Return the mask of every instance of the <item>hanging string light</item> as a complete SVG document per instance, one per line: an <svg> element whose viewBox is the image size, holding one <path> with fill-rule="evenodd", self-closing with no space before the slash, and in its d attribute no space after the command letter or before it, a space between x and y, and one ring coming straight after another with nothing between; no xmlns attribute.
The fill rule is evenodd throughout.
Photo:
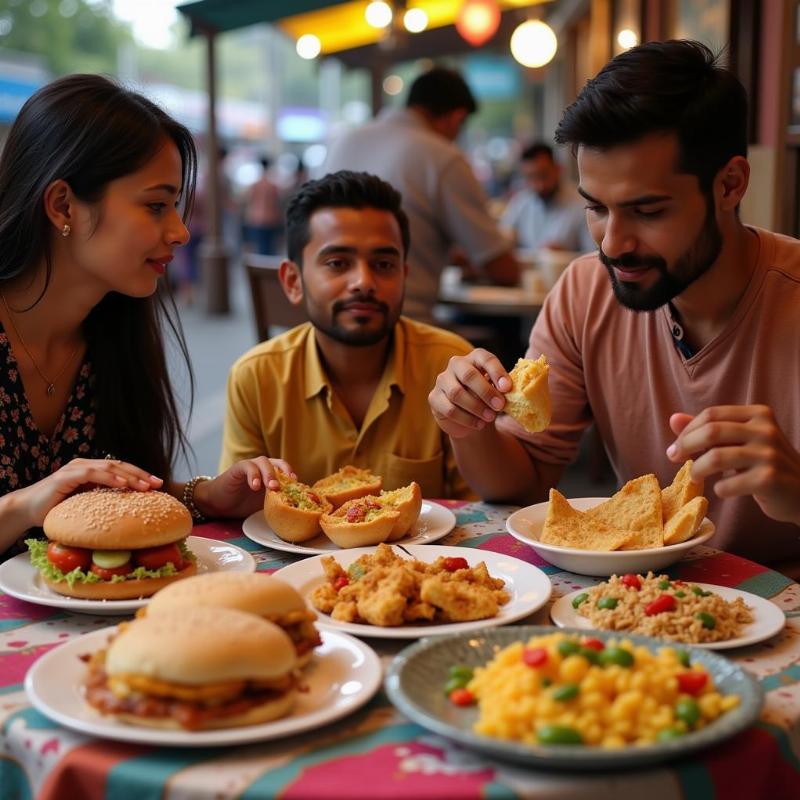
<svg viewBox="0 0 800 800"><path fill-rule="evenodd" d="M530 20L523 23L516 28L511 36L510 45L512 56L523 66L534 68L543 66L551 61L557 51L557 40L555 34L550 26L539 20Z"/></svg>
<svg viewBox="0 0 800 800"><path fill-rule="evenodd" d="M373 27L378 28L386 28L392 23L393 17L393 12L392 8L388 3L381 0L375 0L366 7L365 12L366 21Z"/></svg>
<svg viewBox="0 0 800 800"><path fill-rule="evenodd" d="M459 12L455 22L456 30L467 42L476 47L481 46L494 36L500 24L501 12L496 0L465 0Z"/></svg>
<svg viewBox="0 0 800 800"><path fill-rule="evenodd" d="M307 60L311 60L317 57L321 51L321 43L319 38L313 34L305 34L300 36L296 43L296 51L299 56Z"/></svg>

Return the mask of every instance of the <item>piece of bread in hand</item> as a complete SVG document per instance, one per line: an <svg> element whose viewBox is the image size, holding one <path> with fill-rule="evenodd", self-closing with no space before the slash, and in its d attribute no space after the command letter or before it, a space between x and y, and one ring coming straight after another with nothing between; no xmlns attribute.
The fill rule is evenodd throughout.
<svg viewBox="0 0 800 800"><path fill-rule="evenodd" d="M404 537L410 530L420 515L422 504L421 488L417 482L413 481L410 485L390 491L385 490L380 493L379 500L382 504L389 506L399 513L399 517L387 541L395 541Z"/></svg>
<svg viewBox="0 0 800 800"><path fill-rule="evenodd" d="M331 513L323 514L319 521L323 531L340 548L349 548L373 545L387 541L400 517L399 512L387 504L382 503L377 496L368 496L349 501Z"/></svg>
<svg viewBox="0 0 800 800"><path fill-rule="evenodd" d="M549 366L543 354L537 360L520 358L509 374L512 381L512 390L506 394L506 404L503 411L518 422L528 432L538 432L544 430L551 422L551 403L548 384Z"/></svg>
<svg viewBox="0 0 800 800"><path fill-rule="evenodd" d="M708 502L703 495L695 497L673 515L665 525L663 538L665 546L684 542L693 536L699 528L707 512Z"/></svg>
<svg viewBox="0 0 800 800"><path fill-rule="evenodd" d="M320 519L323 514L333 510L332 505L301 481L293 481L284 473L279 470L276 476L281 486L279 491L268 490L265 498L264 513L267 522L279 537L290 542L302 542L313 538L321 532Z"/></svg>
<svg viewBox="0 0 800 800"><path fill-rule="evenodd" d="M373 474L370 470L347 465L336 472L315 482L312 487L314 491L331 503L334 509L340 506L349 500L371 495L375 495L382 489L382 477Z"/></svg>

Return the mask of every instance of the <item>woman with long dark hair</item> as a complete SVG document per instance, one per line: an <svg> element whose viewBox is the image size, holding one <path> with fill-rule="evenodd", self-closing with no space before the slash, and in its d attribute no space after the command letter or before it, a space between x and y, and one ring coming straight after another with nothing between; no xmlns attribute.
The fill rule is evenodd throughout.
<svg viewBox="0 0 800 800"><path fill-rule="evenodd" d="M176 453L188 447L180 428L178 404L169 377L164 349L163 327L170 328L188 364L188 355L173 301L156 290L176 248L189 241L184 219L190 214L196 174L196 152L190 132L147 99L98 75L71 75L43 87L25 103L11 129L0 160L0 553L9 554L26 530L40 526L48 510L82 486L98 485L138 490L163 489L182 499L194 515L245 516L260 507L274 468L266 457L240 462L216 478L197 477L183 485L171 480Z"/></svg>

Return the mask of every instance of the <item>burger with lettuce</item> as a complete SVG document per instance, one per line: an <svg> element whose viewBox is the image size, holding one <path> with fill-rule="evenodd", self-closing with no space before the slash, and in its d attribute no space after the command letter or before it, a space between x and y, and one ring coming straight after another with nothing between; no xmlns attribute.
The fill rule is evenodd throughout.
<svg viewBox="0 0 800 800"><path fill-rule="evenodd" d="M27 539L32 562L50 589L60 594L83 599L119 600L148 597L166 585L197 573L196 558L184 542L192 528L192 519L187 509L171 495L156 491L139 492L130 490L101 488L73 495L53 508L46 516L43 527L48 540Z"/></svg>

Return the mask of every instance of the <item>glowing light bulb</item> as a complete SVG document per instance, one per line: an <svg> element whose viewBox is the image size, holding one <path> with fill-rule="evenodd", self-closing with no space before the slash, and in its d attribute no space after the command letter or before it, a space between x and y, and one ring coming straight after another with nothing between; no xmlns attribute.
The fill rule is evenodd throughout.
<svg viewBox="0 0 800 800"><path fill-rule="evenodd" d="M425 11L419 8L413 8L407 10L404 15L403 20L404 27L411 33L418 33L426 29L428 25L428 17Z"/></svg>
<svg viewBox="0 0 800 800"><path fill-rule="evenodd" d="M315 58L321 53L321 43L319 38L312 34L304 34L296 41L296 51L299 56L305 59L310 60Z"/></svg>
<svg viewBox="0 0 800 800"><path fill-rule="evenodd" d="M384 28L391 24L393 15L392 7L387 3L380 0L375 0L374 2L370 2L365 11L365 16L369 25L376 28Z"/></svg>
<svg viewBox="0 0 800 800"><path fill-rule="evenodd" d="M552 28L542 21L534 20L523 23L516 28L512 35L510 42L511 55L523 66L534 68L543 66L551 61L557 50L557 40Z"/></svg>
<svg viewBox="0 0 800 800"><path fill-rule="evenodd" d="M636 46L639 42L638 35L633 30L625 28L619 31L617 38L618 45L626 50Z"/></svg>

